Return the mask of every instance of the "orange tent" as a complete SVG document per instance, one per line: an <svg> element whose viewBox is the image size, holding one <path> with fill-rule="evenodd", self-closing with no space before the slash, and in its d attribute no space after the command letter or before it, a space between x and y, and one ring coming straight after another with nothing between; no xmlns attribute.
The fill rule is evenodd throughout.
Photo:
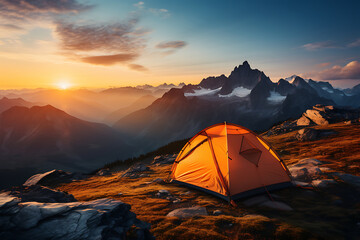
<svg viewBox="0 0 360 240"><path fill-rule="evenodd" d="M208 192L229 201L273 190L292 186L290 173L284 163L279 157L263 139L250 130L235 124L220 123L209 127L201 131L188 141L178 155L173 165L170 177L171 181L186 185L201 190Z"/></svg>

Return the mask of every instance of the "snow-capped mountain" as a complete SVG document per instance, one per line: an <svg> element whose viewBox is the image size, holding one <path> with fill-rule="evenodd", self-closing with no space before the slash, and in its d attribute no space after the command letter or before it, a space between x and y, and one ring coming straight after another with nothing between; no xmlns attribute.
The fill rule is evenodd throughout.
<svg viewBox="0 0 360 240"><path fill-rule="evenodd" d="M197 85L186 85L179 89L172 89L146 108L130 114L116 122L114 127L130 137L133 141L140 142L143 147L144 151L160 146L174 140L183 139L191 136L203 128L212 124L225 121L239 124L254 130L265 130L277 122L296 117L308 108L318 104L325 104L360 107L360 102L355 101L360 95L348 96L340 90L334 88L328 83L314 81L310 79L306 81L302 78L295 75L290 78L282 79L275 83L261 71L257 69L252 69L246 60L242 65L236 66L229 76L222 75L205 78Z"/></svg>

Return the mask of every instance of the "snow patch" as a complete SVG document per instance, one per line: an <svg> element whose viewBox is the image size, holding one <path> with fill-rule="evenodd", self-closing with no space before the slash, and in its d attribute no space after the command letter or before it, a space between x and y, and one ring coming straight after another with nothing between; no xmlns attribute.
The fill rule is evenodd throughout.
<svg viewBox="0 0 360 240"><path fill-rule="evenodd" d="M219 97L230 97L234 96L239 97L245 97L250 94L251 90L252 89L248 89L243 87L238 87L234 89L233 90L230 94L224 95L220 95L219 93Z"/></svg>
<svg viewBox="0 0 360 240"><path fill-rule="evenodd" d="M286 96L284 96L278 93L279 92L271 91L270 94L270 96L266 99L271 102L279 103L285 100Z"/></svg>
<svg viewBox="0 0 360 240"><path fill-rule="evenodd" d="M200 96L208 95L213 94L219 91L220 91L221 87L220 88L214 89L208 89L202 88L195 90L194 89L194 93L185 93L184 95L185 97Z"/></svg>
<svg viewBox="0 0 360 240"><path fill-rule="evenodd" d="M326 87L322 87L322 89L330 93L334 93L334 91L333 90Z"/></svg>

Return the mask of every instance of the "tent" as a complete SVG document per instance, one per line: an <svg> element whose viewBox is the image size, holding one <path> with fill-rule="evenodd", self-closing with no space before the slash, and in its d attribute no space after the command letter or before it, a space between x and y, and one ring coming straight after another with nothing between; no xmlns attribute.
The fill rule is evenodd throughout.
<svg viewBox="0 0 360 240"><path fill-rule="evenodd" d="M169 177L171 182L175 182L207 192L229 201L261 193L292 186L291 177L290 173L284 163L271 147L259 136L250 130L235 124L222 123L213 125L201 131L188 141L178 155L174 163Z"/></svg>

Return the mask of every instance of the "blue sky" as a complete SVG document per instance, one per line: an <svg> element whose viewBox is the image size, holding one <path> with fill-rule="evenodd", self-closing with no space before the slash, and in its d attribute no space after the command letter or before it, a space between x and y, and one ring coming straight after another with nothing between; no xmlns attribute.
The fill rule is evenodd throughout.
<svg viewBox="0 0 360 240"><path fill-rule="evenodd" d="M47 58L51 55L54 62L59 63L63 60L67 68L71 69L70 62L74 62L74 68L85 69L88 64L92 76L104 74L108 75L107 85L122 85L165 82L199 82L202 78L210 75L229 74L234 67L247 60L253 68L258 68L270 76L273 81L295 74L319 80L329 80L338 87L347 87L360 83L360 1L270 1L170 0L145 0L141 1L127 0L110 0L98 1L64 0L63 6L47 4L49 0L38 0L39 15L33 19L34 10L26 10L5 0L0 2L4 25L0 35L0 52L8 53L0 55L0 61L11 53L12 60L16 62L16 53L20 48L10 41L13 36L5 33L12 27L4 26L14 22L5 8L12 4L12 10L17 7L19 16L25 16L22 21L15 20L16 26L23 30L11 29L15 33L13 39L22 43L21 57L24 53L38 55L40 51ZM86 31L78 26L86 26L90 42L98 41L95 45L89 46L82 34ZM118 31L112 32L115 26L127 26L127 32ZM86 76L73 70L69 70L77 79ZM92 36L97 34L104 36L101 43ZM73 37L77 41L75 46L71 40ZM36 43L39 49L33 54ZM78 79L79 85L85 84ZM124 76L120 81L117 76Z"/></svg>

